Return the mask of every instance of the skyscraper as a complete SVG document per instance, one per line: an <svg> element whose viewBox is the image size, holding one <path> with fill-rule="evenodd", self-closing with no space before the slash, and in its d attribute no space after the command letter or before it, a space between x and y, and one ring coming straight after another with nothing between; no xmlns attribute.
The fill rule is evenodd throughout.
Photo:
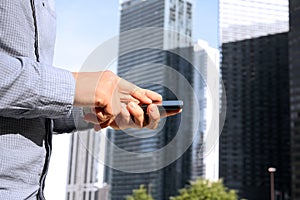
<svg viewBox="0 0 300 200"><path fill-rule="evenodd" d="M300 20L299 16L300 12L300 2L296 0L290 0L290 24L289 45L290 79L290 92L291 130L291 149L292 157L291 155L292 169L292 199L300 199L300 174L299 170L300 164L300 119L300 81L299 83L300 77L300 44Z"/></svg>
<svg viewBox="0 0 300 200"><path fill-rule="evenodd" d="M72 134L71 138L70 149L70 154L69 158L67 187L66 191L67 193L66 200L82 200L86 199L101 200L107 200L108 192L108 188L106 187L102 188L102 180L99 180L99 173L100 168L99 161L99 157L101 142L101 135L96 133L92 130L84 131Z"/></svg>
<svg viewBox="0 0 300 200"><path fill-rule="evenodd" d="M194 47L194 57L195 61L198 65L202 75L206 83L204 87L201 83L197 82L202 79L196 76L194 84L197 89L195 90L199 92L198 97L200 102L199 103L201 108L200 113L202 113L200 123L201 121L201 130L203 130L203 142L204 148L199 148L203 150L202 154L203 158L203 176L207 179L214 181L218 180L219 176L219 141L219 118L217 117L213 118L212 112L212 105L219 113L220 97L220 83L219 78L220 72L219 68L220 56L219 50L209 46L208 42L199 39ZM218 101L214 106L212 102L213 98ZM192 166L197 167L197 164Z"/></svg>
<svg viewBox="0 0 300 200"><path fill-rule="evenodd" d="M225 124L220 139L220 178L224 178L224 184L229 187L238 190L240 198L253 199L270 199L270 175L268 171L268 167L275 167L275 187L276 195L283 199L290 199L290 159L289 96L288 89L289 85L288 68L288 1L284 0L277 1L227 0L220 0L220 30L222 53L222 60L221 64L222 78L225 86L227 99L227 114Z"/></svg>
<svg viewBox="0 0 300 200"><path fill-rule="evenodd" d="M270 182L270 175L268 171L269 166L277 169L275 173L275 189L278 195L287 197L290 195L290 153L289 108L288 77L288 33L282 33L273 35L239 41L238 42L226 43L222 45L222 61L221 65L222 73L222 78L226 89L227 99L227 114L224 127L220 139L220 178L224 178L224 184L229 187L238 190L240 198L264 200L269 198Z"/></svg>
<svg viewBox="0 0 300 200"><path fill-rule="evenodd" d="M180 99L184 101L184 110L181 114L162 120L157 130L143 130L115 131L110 138L118 148L110 151L110 162L116 169L109 169L109 183L111 187L111 200L122 199L143 183L156 200L168 199L169 196L176 194L178 189L184 187L193 176L198 176L202 173L202 169L192 170L192 157L193 147L199 147L202 143L202 137L201 130L197 128L199 124L193 121L193 112L198 103L194 101L192 88L188 89L186 85L193 86L195 69L189 61L193 60L193 44L189 38L192 34L192 24L193 2L189 0L129 0L121 2L120 44L119 48L118 75L137 84L159 92L166 99ZM185 145L192 140L196 141L194 145ZM177 159L169 160L176 155ZM165 147L172 150L165 151ZM119 149L125 150L128 152L120 151ZM173 31L163 31L168 29Z"/></svg>

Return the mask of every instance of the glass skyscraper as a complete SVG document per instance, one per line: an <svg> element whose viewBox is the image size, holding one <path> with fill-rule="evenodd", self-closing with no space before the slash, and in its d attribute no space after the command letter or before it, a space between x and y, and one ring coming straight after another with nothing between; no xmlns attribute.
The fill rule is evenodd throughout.
<svg viewBox="0 0 300 200"><path fill-rule="evenodd" d="M220 0L220 39L222 55L221 68L227 99L227 114L223 130L220 139L220 178L224 178L224 185L237 190L240 198L264 200L270 198L270 175L268 171L268 167L275 167L275 194L278 199L290 199L291 191L290 148L290 124L289 101L289 89L288 34L289 28L288 24L289 18L288 10L289 4L287 0L270 1L266 0Z"/></svg>
<svg viewBox="0 0 300 200"><path fill-rule="evenodd" d="M292 199L300 199L300 170L299 172L300 164L300 2L297 0L290 0L290 24L289 45L290 79L290 89L291 127L291 151L292 157L291 155L292 167Z"/></svg>
<svg viewBox="0 0 300 200"><path fill-rule="evenodd" d="M238 190L239 198L262 200L270 198L270 175L268 171L269 166L277 169L275 173L275 185L276 195L280 198L289 199L290 195L290 143L289 110L288 73L288 34L284 33L266 36L229 43L222 44L222 60L221 65L222 77L226 91L227 101L227 114L223 130L220 137L220 178L224 179L224 183L227 187Z"/></svg>

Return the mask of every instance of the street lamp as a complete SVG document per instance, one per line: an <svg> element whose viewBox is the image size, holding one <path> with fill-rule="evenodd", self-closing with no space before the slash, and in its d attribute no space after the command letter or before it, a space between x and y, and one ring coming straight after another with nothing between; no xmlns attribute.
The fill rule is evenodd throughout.
<svg viewBox="0 0 300 200"><path fill-rule="evenodd" d="M270 171L270 186L271 196L271 200L275 200L275 196L274 185L274 173L276 172L276 168L272 167L271 167L269 168L268 169L269 173Z"/></svg>

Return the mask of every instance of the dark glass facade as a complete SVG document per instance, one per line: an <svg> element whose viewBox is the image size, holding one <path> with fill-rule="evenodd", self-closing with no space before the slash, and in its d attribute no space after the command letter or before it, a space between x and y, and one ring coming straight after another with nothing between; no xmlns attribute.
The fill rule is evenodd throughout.
<svg viewBox="0 0 300 200"><path fill-rule="evenodd" d="M221 64L222 78L225 86L227 99L227 114L223 130L220 137L220 178L224 179L224 183L227 187L238 190L239 198L261 200L270 199L270 175L268 171L268 167L274 167L278 170L275 173L275 185L276 197L280 199L290 199L291 184L290 161L290 127L289 92L288 33L281 33L256 38L222 44L222 60Z"/></svg>
<svg viewBox="0 0 300 200"><path fill-rule="evenodd" d="M291 120L291 150L292 172L292 199L300 199L300 170L299 172L300 166L300 1L296 0L290 0L290 30L289 39L290 77L290 86Z"/></svg>

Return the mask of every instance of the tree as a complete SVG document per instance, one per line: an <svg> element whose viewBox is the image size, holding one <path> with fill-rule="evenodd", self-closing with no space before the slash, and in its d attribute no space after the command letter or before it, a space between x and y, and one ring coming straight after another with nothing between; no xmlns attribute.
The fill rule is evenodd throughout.
<svg viewBox="0 0 300 200"><path fill-rule="evenodd" d="M213 182L208 180L200 179L196 180L198 181L191 182L191 185L186 187L186 188L179 190L179 195L175 197L171 197L170 200L237 200L238 198L236 193L234 190L230 190L224 186L222 181Z"/></svg>
<svg viewBox="0 0 300 200"><path fill-rule="evenodd" d="M127 200L153 200L152 196L148 194L147 195L147 191L144 186L145 185L141 185L139 189L137 189L133 190L133 194L131 196L127 196L126 199Z"/></svg>

